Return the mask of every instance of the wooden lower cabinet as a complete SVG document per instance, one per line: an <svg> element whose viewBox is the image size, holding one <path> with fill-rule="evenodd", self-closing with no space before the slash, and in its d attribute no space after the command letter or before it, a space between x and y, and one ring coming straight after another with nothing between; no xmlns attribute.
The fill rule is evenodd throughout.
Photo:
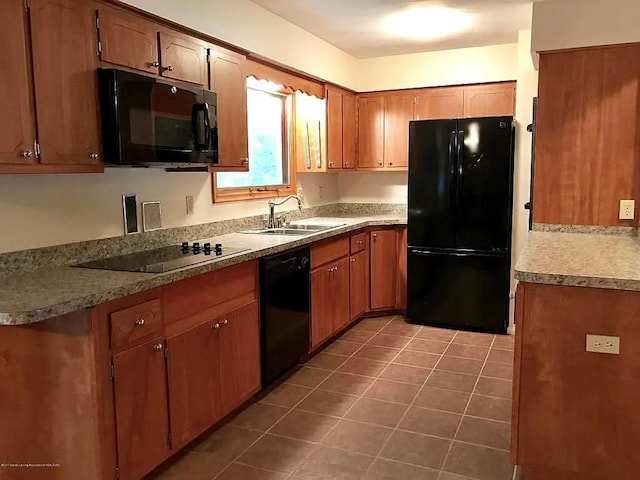
<svg viewBox="0 0 640 480"><path fill-rule="evenodd" d="M516 333L512 437L512 461L522 466L527 480L636 480L640 471L640 457L637 453L640 436L637 420L637 410L640 399L640 356L635 348L640 342L638 323L640 316L640 292L526 283L519 283L516 301ZM620 338L620 351L618 355L587 352L585 348L586 334L615 336Z"/></svg>
<svg viewBox="0 0 640 480"><path fill-rule="evenodd" d="M339 330L349 323L349 259L346 257L320 267L311 274L311 344L313 350Z"/></svg>
<svg viewBox="0 0 640 480"><path fill-rule="evenodd" d="M350 284L349 290L350 296L350 321L355 320L364 314L369 308L369 262L368 251L362 251L350 257L350 276L349 280Z"/></svg>
<svg viewBox="0 0 640 480"><path fill-rule="evenodd" d="M393 309L396 304L396 283L398 264L397 242L395 229L373 230L370 235L370 302L371 310Z"/></svg>
<svg viewBox="0 0 640 480"><path fill-rule="evenodd" d="M163 340L158 337L138 346L117 354L113 356L114 378L114 400L118 463L120 480L137 480L161 463L169 454L169 437L166 363Z"/></svg>
<svg viewBox="0 0 640 480"><path fill-rule="evenodd" d="M397 252L398 264L396 284L396 308L402 311L406 311L407 307L407 250L408 246L407 237L408 231L407 227L398 228L397 235Z"/></svg>
<svg viewBox="0 0 640 480"><path fill-rule="evenodd" d="M167 357L172 445L174 449L182 447L213 424L223 416L220 401L220 380L218 372L220 363L219 346L219 323L212 321L167 339Z"/></svg>
<svg viewBox="0 0 640 480"><path fill-rule="evenodd" d="M228 413L260 389L261 385L259 322L259 302L255 301L223 316L220 320L219 338L220 368L219 375L220 381L222 414Z"/></svg>

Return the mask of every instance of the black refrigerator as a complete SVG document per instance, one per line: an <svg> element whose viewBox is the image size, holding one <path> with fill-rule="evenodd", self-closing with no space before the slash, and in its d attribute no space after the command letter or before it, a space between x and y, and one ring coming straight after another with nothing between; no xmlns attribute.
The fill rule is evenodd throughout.
<svg viewBox="0 0 640 480"><path fill-rule="evenodd" d="M513 182L514 130L512 117L414 121L410 122L409 135L408 230L408 270L407 313L411 323L478 331L505 333L508 326L510 278Z"/></svg>

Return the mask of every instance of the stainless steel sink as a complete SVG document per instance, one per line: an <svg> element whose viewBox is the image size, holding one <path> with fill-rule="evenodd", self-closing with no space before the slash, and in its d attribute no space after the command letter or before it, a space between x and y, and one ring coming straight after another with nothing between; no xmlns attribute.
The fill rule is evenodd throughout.
<svg viewBox="0 0 640 480"><path fill-rule="evenodd" d="M244 231L240 233L254 234L277 235L281 235L304 236L345 225L341 223L339 224L291 224L284 227L259 230Z"/></svg>

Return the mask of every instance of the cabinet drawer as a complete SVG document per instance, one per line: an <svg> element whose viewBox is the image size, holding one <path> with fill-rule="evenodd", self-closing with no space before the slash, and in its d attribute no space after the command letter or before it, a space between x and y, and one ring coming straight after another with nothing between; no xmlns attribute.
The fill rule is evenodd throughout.
<svg viewBox="0 0 640 480"><path fill-rule="evenodd" d="M350 250L351 254L357 253L366 249L368 237L368 233L361 233L356 235L351 236L350 243Z"/></svg>
<svg viewBox="0 0 640 480"><path fill-rule="evenodd" d="M116 348L133 342L159 332L161 328L161 308L159 299L154 299L110 314L110 321L111 347Z"/></svg>
<svg viewBox="0 0 640 480"><path fill-rule="evenodd" d="M314 244L311 249L311 268L313 269L339 258L349 255L350 246L349 237L340 237L342 238L319 242L318 244Z"/></svg>

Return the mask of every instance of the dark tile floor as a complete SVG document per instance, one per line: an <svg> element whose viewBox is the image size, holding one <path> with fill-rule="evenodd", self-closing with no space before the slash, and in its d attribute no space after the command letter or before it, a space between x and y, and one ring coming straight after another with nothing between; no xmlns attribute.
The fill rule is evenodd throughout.
<svg viewBox="0 0 640 480"><path fill-rule="evenodd" d="M508 453L510 432L513 337L453 331L412 325L396 316L363 320L281 384L219 429L197 443L167 470L154 478L166 480L319 480L323 479L340 480L512 480L513 472Z"/></svg>

